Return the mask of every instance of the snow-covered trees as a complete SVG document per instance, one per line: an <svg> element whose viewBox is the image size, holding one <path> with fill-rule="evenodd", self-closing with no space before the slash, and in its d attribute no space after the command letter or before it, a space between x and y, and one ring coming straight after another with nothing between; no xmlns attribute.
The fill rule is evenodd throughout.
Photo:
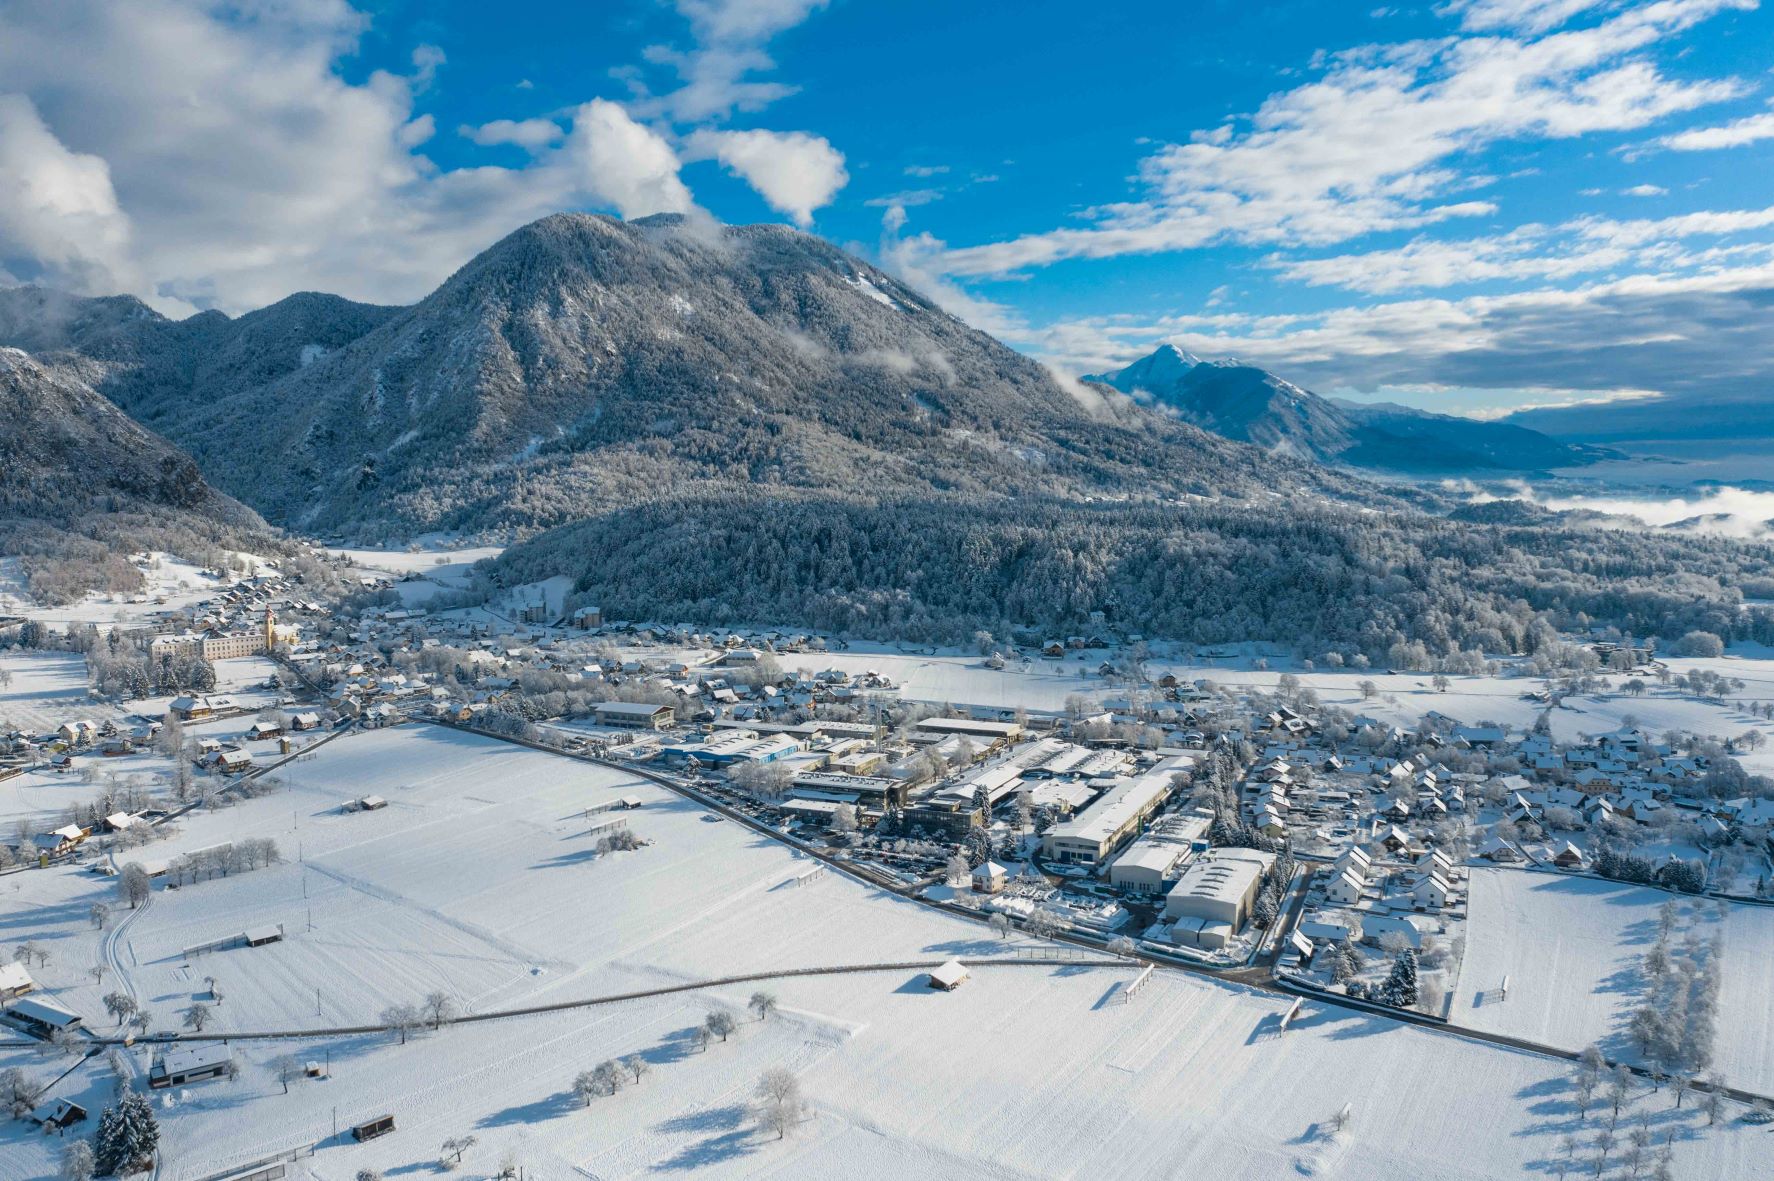
<svg viewBox="0 0 1774 1181"><path fill-rule="evenodd" d="M434 1030L440 1028L443 1023L450 1020L456 1015L457 1007L455 999L448 993L438 990L428 994L423 1001L422 1012Z"/></svg>
<svg viewBox="0 0 1774 1181"><path fill-rule="evenodd" d="M129 903L132 910L150 898L152 888L151 881L146 870L140 863L130 862L123 866L119 875L119 892Z"/></svg>
<svg viewBox="0 0 1774 1181"><path fill-rule="evenodd" d="M213 1014L211 1006L203 1002L195 1002L181 1012L182 1023L187 1028L201 1033L208 1024Z"/></svg>
<svg viewBox="0 0 1774 1181"><path fill-rule="evenodd" d="M759 1021L765 1020L776 1011L778 1004L776 996L772 993L767 991L755 991L751 996L747 1006L756 1014Z"/></svg>
<svg viewBox="0 0 1774 1181"><path fill-rule="evenodd" d="M401 1003L387 1007L380 1013L380 1023L399 1036L400 1044L406 1044L410 1035L423 1024L423 1016L418 1008L410 1004Z"/></svg>
<svg viewBox="0 0 1774 1181"><path fill-rule="evenodd" d="M94 1165L99 1175L123 1175L150 1167L159 1145L159 1128L152 1106L145 1097L132 1090L124 1090L116 1106L105 1109L100 1118L97 1134Z"/></svg>
<svg viewBox="0 0 1774 1181"><path fill-rule="evenodd" d="M94 1176L95 1158L91 1147L84 1139L77 1139L67 1143L62 1150L59 1171L61 1181L89 1181Z"/></svg>
<svg viewBox="0 0 1774 1181"><path fill-rule="evenodd" d="M797 1077L786 1068L774 1067L764 1072L756 1088L756 1115L762 1129L775 1133L778 1139L784 1138L803 1117L806 1106Z"/></svg>
<svg viewBox="0 0 1774 1181"><path fill-rule="evenodd" d="M1419 1002L1418 967L1415 951L1407 947L1396 956L1390 973L1372 994L1373 1000L1399 1008L1414 1008Z"/></svg>

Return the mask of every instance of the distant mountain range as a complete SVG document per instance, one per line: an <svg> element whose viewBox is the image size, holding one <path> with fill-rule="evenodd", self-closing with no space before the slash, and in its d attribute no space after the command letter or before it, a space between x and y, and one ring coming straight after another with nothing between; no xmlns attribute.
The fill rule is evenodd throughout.
<svg viewBox="0 0 1774 1181"><path fill-rule="evenodd" d="M1590 404L1517 411L1501 421L1539 431L1562 440L1625 447L1635 451L1655 451L1657 443L1718 440L1727 448L1749 445L1766 446L1774 437L1774 401L1765 390L1749 397L1737 392L1701 395L1685 393L1639 400L1600 401Z"/></svg>
<svg viewBox="0 0 1774 1181"><path fill-rule="evenodd" d="M1168 344L1122 369L1085 378L1155 405L1206 431L1275 452L1332 464L1405 474L1441 474L1541 470L1585 464L1614 454L1602 448L1563 442L1513 423L1481 421L1385 404L1361 404L1322 397L1262 369L1232 361L1208 362Z"/></svg>
<svg viewBox="0 0 1774 1181"><path fill-rule="evenodd" d="M630 505L739 487L825 494L1107 497L1243 496L1301 487L1362 500L1378 493L1311 464L1231 445L1184 422L1090 387L1063 383L1042 366L953 318L879 270L818 238L780 226L706 227L671 215L631 221L566 213L534 222L487 249L414 307L390 309L305 293L235 320L213 313L170 322L129 297L80 300L23 288L0 293L0 341L31 349L47 366L89 382L134 416L189 449L212 480L277 522L314 533L378 540L443 528L466 533L543 528Z"/></svg>

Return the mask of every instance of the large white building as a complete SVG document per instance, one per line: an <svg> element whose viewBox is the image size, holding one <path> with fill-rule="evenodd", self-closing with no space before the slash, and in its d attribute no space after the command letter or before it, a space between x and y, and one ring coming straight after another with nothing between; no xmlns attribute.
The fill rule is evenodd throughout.
<svg viewBox="0 0 1774 1181"><path fill-rule="evenodd" d="M1187 759L1170 759L1160 763L1150 771L1109 788L1094 802L1071 819L1050 829L1044 838L1043 851L1046 858L1063 863L1095 866L1101 864L1137 834L1144 823L1161 808L1172 792L1172 776L1189 764Z"/></svg>
<svg viewBox="0 0 1774 1181"><path fill-rule="evenodd" d="M1163 919L1173 923L1173 941L1210 949L1225 945L1247 923L1264 875L1275 859L1274 854L1243 848L1221 848L1199 857L1166 896Z"/></svg>

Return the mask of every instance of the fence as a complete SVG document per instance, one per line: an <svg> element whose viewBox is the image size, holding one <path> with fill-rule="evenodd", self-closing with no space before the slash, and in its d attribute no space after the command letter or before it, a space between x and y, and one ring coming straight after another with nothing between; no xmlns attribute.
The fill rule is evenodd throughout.
<svg viewBox="0 0 1774 1181"><path fill-rule="evenodd" d="M1146 985L1152 978L1155 972L1155 966L1149 964L1133 979L1124 985L1118 996L1119 1003L1129 1003Z"/></svg>
<svg viewBox="0 0 1774 1181"><path fill-rule="evenodd" d="M791 879L791 883L796 886L804 886L824 876L827 868L822 864L817 864L798 873Z"/></svg>

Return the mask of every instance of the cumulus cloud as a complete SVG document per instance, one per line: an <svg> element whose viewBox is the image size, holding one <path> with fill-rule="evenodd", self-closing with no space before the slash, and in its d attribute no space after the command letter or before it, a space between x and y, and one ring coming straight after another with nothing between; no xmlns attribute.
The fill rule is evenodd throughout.
<svg viewBox="0 0 1774 1181"><path fill-rule="evenodd" d="M29 97L0 94L0 264L15 278L30 277L51 285L87 290L120 290L136 285L129 258L131 227L117 200L105 160L69 150L46 126Z"/></svg>
<svg viewBox="0 0 1774 1181"><path fill-rule="evenodd" d="M695 205L688 190L679 178L679 162L671 146L657 133L636 122L620 105L606 100L594 100L579 108L565 149L580 170L586 188L616 207L624 219L662 212L686 212Z"/></svg>
<svg viewBox="0 0 1774 1181"><path fill-rule="evenodd" d="M653 94L637 82L636 108L648 117L659 116L690 124L722 119L736 111L757 111L797 91L793 85L754 77L776 68L765 47L778 34L797 25L825 6L829 0L677 0L676 9L689 20L694 42L688 50L669 46L651 46L644 56L650 64L672 69L681 85L662 94Z"/></svg>
<svg viewBox="0 0 1774 1181"><path fill-rule="evenodd" d="M829 203L848 180L844 156L824 138L801 132L780 132L764 130L728 131L701 130L690 136L685 147L692 158L714 158L753 187L771 207L790 216L802 228L811 224L813 212Z"/></svg>
<svg viewBox="0 0 1774 1181"><path fill-rule="evenodd" d="M554 140L532 124L481 125L482 137L527 143L534 156L525 166L440 169L415 150L434 130L429 116L414 117L414 95L442 65L441 55L421 51L410 75L376 72L354 84L335 68L365 30L365 18L341 0L244 0L223 8L205 0L25 0L7 6L0 43L0 91L9 92L0 140L0 267L16 276L39 276L83 292L134 291L169 312L210 305L233 313L266 304L299 289L326 290L381 303L418 299L474 253L528 220L565 208L604 205L629 216L692 207L670 144L610 102L580 106Z"/></svg>

